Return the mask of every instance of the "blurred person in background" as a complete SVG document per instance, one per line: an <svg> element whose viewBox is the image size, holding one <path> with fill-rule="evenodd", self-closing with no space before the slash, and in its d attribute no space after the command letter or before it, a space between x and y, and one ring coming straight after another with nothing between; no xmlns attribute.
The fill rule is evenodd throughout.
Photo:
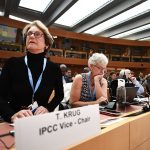
<svg viewBox="0 0 150 150"><path fill-rule="evenodd" d="M67 83L73 82L72 73L71 69L69 68L67 68L66 77L67 75Z"/></svg>
<svg viewBox="0 0 150 150"><path fill-rule="evenodd" d="M119 79L124 79L125 81L125 86L128 87L135 87L133 86L139 87L138 92L137 90L137 95L142 95L144 92L144 87L137 81L135 76L133 76L134 74L132 73L131 75L131 70L127 69L122 69L119 74ZM116 95L116 90L118 86L118 80L113 80L111 83L110 87L111 91L110 89L111 93L110 92L112 98L113 96L115 99Z"/></svg>
<svg viewBox="0 0 150 150"><path fill-rule="evenodd" d="M144 74L141 72L140 72L138 77L136 78L138 82L139 80L140 84L143 84L144 80Z"/></svg>
<svg viewBox="0 0 150 150"><path fill-rule="evenodd" d="M148 74L145 78L145 80L143 84L143 86L145 86L147 94L146 92L146 94L150 95L150 74Z"/></svg>
<svg viewBox="0 0 150 150"><path fill-rule="evenodd" d="M107 81L108 81L108 87L110 87L111 82L117 78L115 71L111 71L109 75L109 77Z"/></svg>
<svg viewBox="0 0 150 150"><path fill-rule="evenodd" d="M71 71L71 69L67 68L68 67L64 64L61 64L60 67L62 74L62 78L63 84L72 82L73 81Z"/></svg>

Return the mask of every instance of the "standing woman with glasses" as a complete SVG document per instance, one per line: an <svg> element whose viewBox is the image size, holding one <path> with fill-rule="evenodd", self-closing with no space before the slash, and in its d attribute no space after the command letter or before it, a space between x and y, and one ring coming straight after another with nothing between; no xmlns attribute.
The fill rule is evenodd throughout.
<svg viewBox="0 0 150 150"><path fill-rule="evenodd" d="M78 74L74 79L71 90L70 99L70 103L72 107L77 107L94 104L107 104L107 82L105 78L103 77L105 73L108 62L108 61L107 57L103 54L97 53L95 53L89 58L88 63L88 67L90 68L90 72L86 73Z"/></svg>
<svg viewBox="0 0 150 150"><path fill-rule="evenodd" d="M59 66L50 61L45 57L47 49L52 45L53 39L46 26L41 22L37 20L32 22L31 24L27 24L23 30L23 34L25 46L27 52L25 56L16 58L14 57L9 59L5 64L3 68L2 73L0 77L0 114L5 121L12 122L16 119L36 115L47 113L53 111L57 107L64 97L62 79L62 75ZM49 98L54 90L55 93L53 98L49 103Z"/></svg>

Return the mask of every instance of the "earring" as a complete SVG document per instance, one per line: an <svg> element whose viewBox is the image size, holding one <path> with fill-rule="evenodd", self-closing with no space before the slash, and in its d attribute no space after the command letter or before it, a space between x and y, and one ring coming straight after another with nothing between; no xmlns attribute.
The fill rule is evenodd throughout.
<svg viewBox="0 0 150 150"><path fill-rule="evenodd" d="M45 46L46 51L48 48L48 46Z"/></svg>

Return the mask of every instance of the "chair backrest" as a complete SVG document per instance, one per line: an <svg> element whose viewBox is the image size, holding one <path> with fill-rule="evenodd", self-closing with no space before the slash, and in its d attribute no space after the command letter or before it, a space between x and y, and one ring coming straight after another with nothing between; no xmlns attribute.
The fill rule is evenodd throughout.
<svg viewBox="0 0 150 150"><path fill-rule="evenodd" d="M113 80L110 85L110 96L112 97L116 97L116 91L118 84L118 80L116 79L117 80Z"/></svg>
<svg viewBox="0 0 150 150"><path fill-rule="evenodd" d="M56 107L55 111L64 110L64 109L68 109L72 106L69 105L70 94L72 85L72 82L68 83L63 84L64 92L64 97L60 104L59 103L58 107Z"/></svg>
<svg viewBox="0 0 150 150"><path fill-rule="evenodd" d="M64 89L64 100L63 98L62 102L67 102L70 98L71 86L72 88L72 82L68 83L66 83L63 85Z"/></svg>
<svg viewBox="0 0 150 150"><path fill-rule="evenodd" d="M110 101L110 90L111 89L107 88L107 93L108 101Z"/></svg>

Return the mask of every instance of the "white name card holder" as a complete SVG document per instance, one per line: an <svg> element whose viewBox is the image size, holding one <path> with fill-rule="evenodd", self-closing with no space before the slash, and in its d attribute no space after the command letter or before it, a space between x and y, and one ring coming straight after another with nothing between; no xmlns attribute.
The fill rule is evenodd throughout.
<svg viewBox="0 0 150 150"><path fill-rule="evenodd" d="M15 136L16 150L59 150L66 149L68 146L79 143L81 141L100 133L100 121L99 106L97 105L90 105L84 107L76 108L60 111L45 114L36 116L19 119L18 118L15 122Z"/></svg>

